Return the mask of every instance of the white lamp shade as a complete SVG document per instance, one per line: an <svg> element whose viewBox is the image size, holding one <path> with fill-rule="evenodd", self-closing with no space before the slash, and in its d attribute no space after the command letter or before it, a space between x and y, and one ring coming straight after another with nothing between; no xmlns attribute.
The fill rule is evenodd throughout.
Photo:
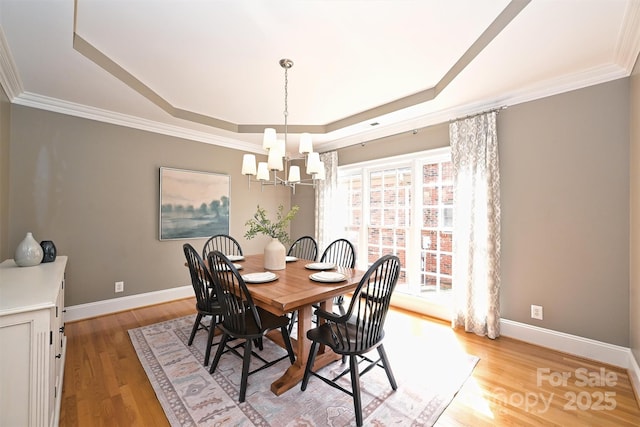
<svg viewBox="0 0 640 427"><path fill-rule="evenodd" d="M280 156L284 157L286 153L286 143L284 139L278 139L275 144L273 148L270 150L277 150L277 151L280 155Z"/></svg>
<svg viewBox="0 0 640 427"><path fill-rule="evenodd" d="M324 180L325 178L325 173L324 162L320 162L320 167L318 172L312 175L312 178L318 180Z"/></svg>
<svg viewBox="0 0 640 427"><path fill-rule="evenodd" d="M274 128L265 128L263 138L263 148L267 150L271 149L275 144L276 142L276 132Z"/></svg>
<svg viewBox="0 0 640 427"><path fill-rule="evenodd" d="M266 162L260 162L258 163L257 174L257 179L260 180L269 180L269 173L268 166Z"/></svg>
<svg viewBox="0 0 640 427"><path fill-rule="evenodd" d="M292 182L300 182L300 170L299 166L295 165L290 166L289 175L289 181Z"/></svg>
<svg viewBox="0 0 640 427"><path fill-rule="evenodd" d="M310 152L308 155L306 172L310 175L321 172L320 171L320 165L321 163L319 157L319 153L315 152Z"/></svg>
<svg viewBox="0 0 640 427"><path fill-rule="evenodd" d="M313 146L311 136L309 133L302 133L300 136L299 149L299 153L304 154L305 154L309 153L313 151Z"/></svg>
<svg viewBox="0 0 640 427"><path fill-rule="evenodd" d="M268 170L274 170L281 171L284 169L283 164L283 156L278 149L270 149L267 160Z"/></svg>
<svg viewBox="0 0 640 427"><path fill-rule="evenodd" d="M243 158L242 169L242 174L245 175L256 175L256 160L255 155L251 154L244 154Z"/></svg>

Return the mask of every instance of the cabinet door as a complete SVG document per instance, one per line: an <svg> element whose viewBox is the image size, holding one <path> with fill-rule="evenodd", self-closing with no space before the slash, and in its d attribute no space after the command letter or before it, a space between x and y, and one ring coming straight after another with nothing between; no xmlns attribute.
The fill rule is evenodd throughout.
<svg viewBox="0 0 640 427"><path fill-rule="evenodd" d="M62 280L59 288L55 307L51 309L51 351L49 356L51 369L50 370L50 383L49 402L50 420L54 418L57 405L55 404L60 398L62 391L62 381L61 377L63 370L62 363L63 363L64 327L64 280Z"/></svg>
<svg viewBox="0 0 640 427"><path fill-rule="evenodd" d="M35 340L32 319L23 315L0 318L0 367L0 414L0 425L15 426L29 426L32 415L29 405L31 389L33 381L30 380L32 354L31 350Z"/></svg>

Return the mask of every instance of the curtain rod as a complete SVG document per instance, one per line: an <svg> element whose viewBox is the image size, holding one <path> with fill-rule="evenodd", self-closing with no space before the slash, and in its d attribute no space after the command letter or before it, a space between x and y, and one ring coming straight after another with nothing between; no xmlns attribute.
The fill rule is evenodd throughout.
<svg viewBox="0 0 640 427"><path fill-rule="evenodd" d="M473 117L492 112L494 112L498 113L502 110L507 109L507 105L502 105L504 106L497 107L492 109L486 110L480 112L474 113L464 116L449 120L450 123L460 120L462 120Z"/></svg>
<svg viewBox="0 0 640 427"><path fill-rule="evenodd" d="M355 143L342 147L326 151L338 151L342 149L353 147L359 145L363 147L367 144L380 140L397 136L411 132L414 136L419 132L419 128L414 128L416 129L399 132L395 134L384 136L370 140ZM473 117L494 111L498 113L502 110L506 109L509 107L506 105L501 106L475 113L449 120L448 122L452 123L458 120L461 120ZM444 121L442 122L435 123L432 125L442 124L447 122Z"/></svg>

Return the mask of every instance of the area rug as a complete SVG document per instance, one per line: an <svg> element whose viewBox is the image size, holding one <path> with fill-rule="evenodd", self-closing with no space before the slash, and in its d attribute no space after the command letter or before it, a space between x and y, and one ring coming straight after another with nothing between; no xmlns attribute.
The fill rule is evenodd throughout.
<svg viewBox="0 0 640 427"><path fill-rule="evenodd" d="M131 340L170 424L174 426L346 426L356 425L352 398L312 377L305 393L298 386L276 397L270 390L270 384L284 372L290 362L286 359L249 377L245 403L237 404L241 369L241 358L230 352L223 354L215 373L211 375L203 364L206 341L206 330L199 331L191 347L187 343L195 316L188 316L135 329L129 330ZM364 425L386 426L397 425L432 426L447 407L473 370L479 359L465 353L442 355L433 347L429 352L417 351L410 341L402 345L387 339L390 335L388 330L385 345L398 385L397 391L392 391L383 369L377 367L360 378ZM284 350L266 338L261 356L269 360L284 354ZM341 373L344 368L340 360L324 368L323 372ZM349 375L345 375L343 386L349 384ZM216 351L213 347L211 361Z"/></svg>

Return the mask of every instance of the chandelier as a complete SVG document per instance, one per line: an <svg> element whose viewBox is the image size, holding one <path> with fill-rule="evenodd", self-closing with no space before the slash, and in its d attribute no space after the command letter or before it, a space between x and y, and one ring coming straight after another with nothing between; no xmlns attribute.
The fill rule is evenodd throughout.
<svg viewBox="0 0 640 427"><path fill-rule="evenodd" d="M310 133L301 133L299 144L299 157L290 157L286 151L288 134L288 71L293 65L293 61L289 59L282 59L278 62L284 70L284 139L278 139L275 128L265 128L262 147L267 151L267 162L258 162L256 168L256 158L254 154L244 154L242 165L242 174L247 175L249 187L252 181L260 183L262 188L266 185L282 185L292 188L294 195L296 185L310 185L315 187L316 182L325 178L324 164L320 161L319 153L313 151L312 139ZM305 173L311 177L302 179L299 165L290 165L292 160L301 160L305 160ZM278 176L278 172L285 171L284 177ZM273 180L269 175L273 171ZM252 180L253 175L256 179Z"/></svg>

